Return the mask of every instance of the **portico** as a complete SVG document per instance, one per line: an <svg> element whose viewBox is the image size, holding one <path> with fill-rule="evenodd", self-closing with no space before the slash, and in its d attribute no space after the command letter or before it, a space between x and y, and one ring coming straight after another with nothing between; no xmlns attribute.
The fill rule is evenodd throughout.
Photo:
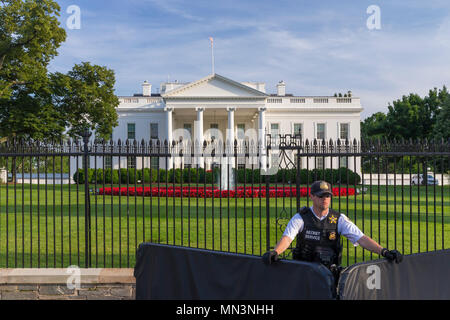
<svg viewBox="0 0 450 320"><path fill-rule="evenodd" d="M232 141L236 139L241 140L245 138L255 141L260 138L257 134L260 128L265 133L264 116L264 111L259 111L263 108L243 108L239 106L229 106L231 107L221 108L198 107L192 108L166 108L165 113L167 136L178 142L181 137L184 140L190 139L193 142L197 142L201 144L205 141L216 140L226 142L227 140Z"/></svg>

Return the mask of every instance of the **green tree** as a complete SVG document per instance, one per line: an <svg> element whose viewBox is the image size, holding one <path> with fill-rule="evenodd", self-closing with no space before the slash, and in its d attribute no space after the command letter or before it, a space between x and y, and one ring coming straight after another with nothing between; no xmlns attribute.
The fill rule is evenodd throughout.
<svg viewBox="0 0 450 320"><path fill-rule="evenodd" d="M113 91L115 80L114 72L110 69L85 62L75 66L66 74L59 73L49 74L46 67L57 54L57 49L67 36L57 19L60 9L59 5L51 0L0 0L0 137L18 137L38 139L58 139L63 137L66 131L71 137L79 134L82 129L88 128L95 131L97 136L106 138L110 136L113 127L117 125L117 114L115 110L119 102Z"/></svg>
<svg viewBox="0 0 450 320"><path fill-rule="evenodd" d="M0 98L9 98L15 90L25 88L32 91L38 90L47 82L47 67L49 63L57 54L57 49L66 37L65 29L61 28L58 19L60 8L56 2L49 0L1 0L0 5Z"/></svg>
<svg viewBox="0 0 450 320"><path fill-rule="evenodd" d="M436 118L436 124L434 125L433 134L434 138L439 140L442 139L446 140L450 139L450 96L447 96L443 103L441 108L439 111L439 113Z"/></svg>
<svg viewBox="0 0 450 320"><path fill-rule="evenodd" d="M390 139L399 139L403 138L407 139L411 138L416 139L423 136L422 127L418 126L420 122L420 110L423 109L423 100L418 94L411 94L408 96L403 96L402 99L399 99L388 105L388 112L386 118L386 129L385 134Z"/></svg>
<svg viewBox="0 0 450 320"><path fill-rule="evenodd" d="M383 138L385 136L386 126L386 116L383 112L378 112L361 122L361 139L365 141L369 139Z"/></svg>
<svg viewBox="0 0 450 320"><path fill-rule="evenodd" d="M0 99L0 135L6 137L21 137L42 140L46 138L51 139L56 139L60 138L65 129L65 122L63 117L54 107L51 102L51 94L48 87L42 87L38 90L32 90L29 88L25 87L20 90L15 90L9 99Z"/></svg>
<svg viewBox="0 0 450 320"><path fill-rule="evenodd" d="M64 118L65 126L69 128L68 134L75 137L85 128L95 131L97 136L107 139L112 133L112 128L118 125L117 121L118 117L115 109L119 104L119 100L114 94L115 75L113 71L107 68L85 62L76 65L66 74L56 73L50 76L52 80L53 104L55 107Z"/></svg>
<svg viewBox="0 0 450 320"><path fill-rule="evenodd" d="M443 88L438 90L437 88L430 90L428 96L425 96L423 100L423 107L419 110L420 118L418 125L422 128L420 130L422 133L422 138L426 138L430 139L434 138L434 127L436 124L438 115L440 111L443 107L444 102L449 96L449 94L446 87L444 85Z"/></svg>

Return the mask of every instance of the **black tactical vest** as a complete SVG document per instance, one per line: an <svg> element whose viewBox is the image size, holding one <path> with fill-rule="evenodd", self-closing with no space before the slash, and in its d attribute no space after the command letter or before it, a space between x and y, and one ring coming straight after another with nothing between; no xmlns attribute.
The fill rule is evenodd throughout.
<svg viewBox="0 0 450 320"><path fill-rule="evenodd" d="M302 231L297 234L297 243L296 247L293 251L293 259L315 262L319 262L329 267L333 264L339 266L341 262L341 256L342 246L340 242L340 236L337 231L338 229L338 221L340 216L339 212L329 209L329 212L326 218L321 221L316 217L310 208L305 208L300 211L300 214L304 222L304 226Z"/></svg>

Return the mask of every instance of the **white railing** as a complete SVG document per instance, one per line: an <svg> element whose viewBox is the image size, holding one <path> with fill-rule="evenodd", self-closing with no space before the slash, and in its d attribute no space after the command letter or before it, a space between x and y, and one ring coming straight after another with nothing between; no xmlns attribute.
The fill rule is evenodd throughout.
<svg viewBox="0 0 450 320"><path fill-rule="evenodd" d="M337 104L350 104L354 106L359 106L360 98L344 97L325 97L291 97L270 97L265 101L269 104L305 104L306 106L310 105L319 104L326 104L330 105Z"/></svg>
<svg viewBox="0 0 450 320"><path fill-rule="evenodd" d="M143 97L145 98L119 98L119 102L121 103L128 104L148 104L157 103L163 100L160 98L147 98Z"/></svg>
<svg viewBox="0 0 450 320"><path fill-rule="evenodd" d="M291 98L290 101L290 103L305 103L306 101L306 99L304 98Z"/></svg>

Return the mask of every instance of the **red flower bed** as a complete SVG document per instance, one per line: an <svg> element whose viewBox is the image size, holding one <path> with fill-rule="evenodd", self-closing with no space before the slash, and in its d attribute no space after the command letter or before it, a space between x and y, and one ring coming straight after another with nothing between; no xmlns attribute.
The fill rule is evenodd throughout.
<svg viewBox="0 0 450 320"><path fill-rule="evenodd" d="M139 196L168 197L181 197L220 198L253 198L265 198L267 195L266 187L239 187L235 190L221 190L216 187L188 187L144 187L121 187L123 188L114 187L100 188L98 194L101 195L105 194L106 195ZM293 187L270 187L268 194L270 198L275 197L297 197L297 188ZM355 195L355 188L333 188L332 191L334 196L342 195L340 196ZM310 191L308 187L300 187L300 197L304 197L308 195Z"/></svg>

